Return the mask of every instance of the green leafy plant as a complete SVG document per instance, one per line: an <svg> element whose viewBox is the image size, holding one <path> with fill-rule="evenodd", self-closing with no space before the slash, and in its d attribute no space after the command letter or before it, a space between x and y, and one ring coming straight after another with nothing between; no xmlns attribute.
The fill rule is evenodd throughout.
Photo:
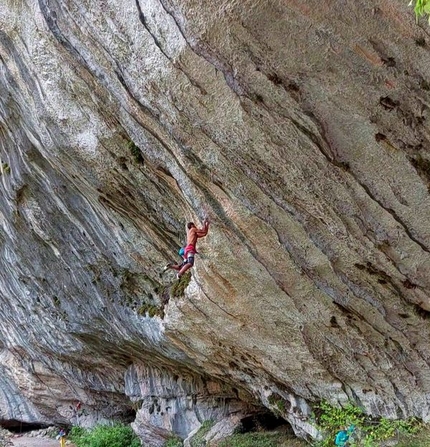
<svg viewBox="0 0 430 447"><path fill-rule="evenodd" d="M300 446L304 446L307 444L303 441L290 439L286 439L282 434L275 432L271 433L267 432L247 432L249 433L235 434L227 438L220 443L218 447L277 447L283 446L287 447Z"/></svg>
<svg viewBox="0 0 430 447"><path fill-rule="evenodd" d="M171 436L166 442L163 447L183 447L183 443L182 439L176 436Z"/></svg>
<svg viewBox="0 0 430 447"><path fill-rule="evenodd" d="M430 431L430 427L422 425L424 426L419 427L419 431L414 434L400 434L399 438L399 442L396 447L429 447Z"/></svg>
<svg viewBox="0 0 430 447"><path fill-rule="evenodd" d="M411 0L409 4L411 6L415 5L414 6L414 11L416 15L417 20L419 19L418 18L423 16L427 14L428 16L429 14L429 24L430 22L430 0Z"/></svg>
<svg viewBox="0 0 430 447"><path fill-rule="evenodd" d="M191 447L205 447L207 442L203 439L213 426L214 425L214 421L210 420L205 420L202 424L200 428L190 441L190 443Z"/></svg>
<svg viewBox="0 0 430 447"><path fill-rule="evenodd" d="M143 303L137 310L138 315L145 316L146 316L147 313L149 317L152 318L156 316L159 316L160 318L164 318L164 312L163 308L150 304L146 303Z"/></svg>
<svg viewBox="0 0 430 447"><path fill-rule="evenodd" d="M274 413L278 416L282 416L282 414L285 414L286 410L286 406L285 401L281 396L275 393L269 396L268 400L270 404L273 408L272 409Z"/></svg>
<svg viewBox="0 0 430 447"><path fill-rule="evenodd" d="M180 277L180 278L171 288L170 294L174 297L181 297L185 295L185 291L189 284L191 280L191 272L187 272Z"/></svg>
<svg viewBox="0 0 430 447"><path fill-rule="evenodd" d="M2 173L6 174L10 174L11 170L10 165L6 163L2 163L2 167L1 171ZM1 176L1 173L0 174Z"/></svg>
<svg viewBox="0 0 430 447"><path fill-rule="evenodd" d="M104 425L99 425L91 429L84 429L80 427L73 427L69 434L68 438L78 447L140 447L141 443L138 437L134 433L132 429L129 425L121 424L116 424L112 426Z"/></svg>
<svg viewBox="0 0 430 447"><path fill-rule="evenodd" d="M335 407L326 402L323 402L316 407L315 417L317 428L323 433L323 440L316 443L315 445L321 447L332 447L336 434L341 430L354 425L354 428L348 445L352 446L369 447L376 447L382 442L395 437L400 433L409 434L415 433L420 429L420 424L414 417L407 420L392 420L385 418L372 418L364 413L361 409L349 403L342 407Z"/></svg>

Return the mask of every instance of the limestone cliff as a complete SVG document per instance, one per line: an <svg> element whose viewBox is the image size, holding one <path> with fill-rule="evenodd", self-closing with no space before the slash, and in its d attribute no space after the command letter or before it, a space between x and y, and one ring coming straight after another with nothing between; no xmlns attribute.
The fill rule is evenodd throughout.
<svg viewBox="0 0 430 447"><path fill-rule="evenodd" d="M4 420L89 424L102 419L129 418L143 439L158 447L172 431L184 438L205 419L237 421L264 408L281 413L299 435L315 434L308 420L312 404L324 398L335 404L351 399L375 416L430 418L430 294L430 158L429 145L430 61L428 23L418 23L404 0L281 1L257 0L37 0L3 0L0 4L0 142L1 146L0 243L0 418ZM174 272L161 275L163 265L174 258L184 239L186 221L200 221L211 218L210 234L200 242L199 255L186 291L173 290Z"/></svg>

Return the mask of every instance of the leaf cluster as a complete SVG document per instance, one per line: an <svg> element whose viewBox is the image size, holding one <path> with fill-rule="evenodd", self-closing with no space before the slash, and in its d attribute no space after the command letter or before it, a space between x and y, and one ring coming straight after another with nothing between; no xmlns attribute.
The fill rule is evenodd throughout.
<svg viewBox="0 0 430 447"><path fill-rule="evenodd" d="M349 403L342 407L335 407L326 402L322 402L316 409L315 417L317 426L323 435L323 440L315 444L319 447L333 447L335 436L341 429L346 429L352 425L355 427L348 442L348 446L355 447L376 447L382 442L393 438L399 434L414 434L420 429L421 425L415 417L407 420L393 420L385 418L373 418L367 415L359 408Z"/></svg>
<svg viewBox="0 0 430 447"><path fill-rule="evenodd" d="M428 16L429 14L429 24L430 22L430 0L415 0L411 0L410 4L408 5L413 6L414 2L415 1L414 11L416 15L417 20L419 19L418 18L423 16L427 14Z"/></svg>
<svg viewBox="0 0 430 447"><path fill-rule="evenodd" d="M171 296L176 297L181 297L185 295L185 291L191 281L191 272L186 272L186 273L182 275L178 281L172 286L170 292Z"/></svg>
<svg viewBox="0 0 430 447"><path fill-rule="evenodd" d="M284 445L282 441L282 435L279 433L255 432L247 432L249 433L236 434L222 441L219 445L219 447L277 447L281 445Z"/></svg>
<svg viewBox="0 0 430 447"><path fill-rule="evenodd" d="M182 439L176 436L171 436L166 442L163 447L183 447L183 443Z"/></svg>
<svg viewBox="0 0 430 447"><path fill-rule="evenodd" d="M68 438L78 447L140 447L141 443L139 439L135 434L129 425L121 424L116 424L112 426L104 425L99 425L91 429L86 429L79 427L73 427L70 432Z"/></svg>
<svg viewBox="0 0 430 447"><path fill-rule="evenodd" d="M190 443L191 447L205 447L206 443L204 439L206 435L214 425L214 421L210 420L205 420L202 424L200 428L195 435L191 438Z"/></svg>

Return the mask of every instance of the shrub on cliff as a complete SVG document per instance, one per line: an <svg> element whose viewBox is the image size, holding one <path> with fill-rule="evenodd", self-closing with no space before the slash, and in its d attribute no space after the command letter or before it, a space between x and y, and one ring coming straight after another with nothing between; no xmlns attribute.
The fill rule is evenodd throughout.
<svg viewBox="0 0 430 447"><path fill-rule="evenodd" d="M414 5L414 9L417 19L422 16L429 15L429 24L430 22L430 0L411 0L410 3L411 6Z"/></svg>
<svg viewBox="0 0 430 447"><path fill-rule="evenodd" d="M399 435L411 435L417 433L421 427L421 423L413 417L407 420L390 420L384 417L378 418L373 418L365 414L363 410L350 403L342 407L335 407L326 402L321 402L316 408L316 412L315 416L316 424L325 438L321 441L316 443L315 446L322 447L332 447L337 433L341 430L350 427L354 427L348 444L357 447L376 447L389 440L394 441L399 438Z"/></svg>
<svg viewBox="0 0 430 447"><path fill-rule="evenodd" d="M176 436L171 436L166 442L163 447L183 447L183 440Z"/></svg>
<svg viewBox="0 0 430 447"><path fill-rule="evenodd" d="M120 424L116 424L112 426L104 425L99 425L91 429L84 429L80 427L73 427L69 435L69 439L79 447L140 447L141 443L138 437L134 433L132 429L129 425Z"/></svg>
<svg viewBox="0 0 430 447"><path fill-rule="evenodd" d="M204 439L205 437L213 426L214 422L211 420L207 420L202 423L202 424L200 428L197 432L193 437L190 442L191 447L204 447L206 446L206 442Z"/></svg>

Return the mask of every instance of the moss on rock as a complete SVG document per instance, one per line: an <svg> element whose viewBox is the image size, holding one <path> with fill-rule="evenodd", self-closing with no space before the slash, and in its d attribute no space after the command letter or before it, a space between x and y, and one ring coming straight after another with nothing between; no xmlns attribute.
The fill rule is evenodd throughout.
<svg viewBox="0 0 430 447"><path fill-rule="evenodd" d="M144 164L144 160L140 149L134 142L130 140L128 143L128 147L136 163L140 164Z"/></svg>
<svg viewBox="0 0 430 447"><path fill-rule="evenodd" d="M185 291L189 284L191 280L191 272L187 272L171 287L170 292L170 296L175 297L180 297L185 295Z"/></svg>
<svg viewBox="0 0 430 447"><path fill-rule="evenodd" d="M158 316L161 318L164 318L164 309L155 305L146 303L143 303L137 310L137 314L143 316L147 315L151 318Z"/></svg>

